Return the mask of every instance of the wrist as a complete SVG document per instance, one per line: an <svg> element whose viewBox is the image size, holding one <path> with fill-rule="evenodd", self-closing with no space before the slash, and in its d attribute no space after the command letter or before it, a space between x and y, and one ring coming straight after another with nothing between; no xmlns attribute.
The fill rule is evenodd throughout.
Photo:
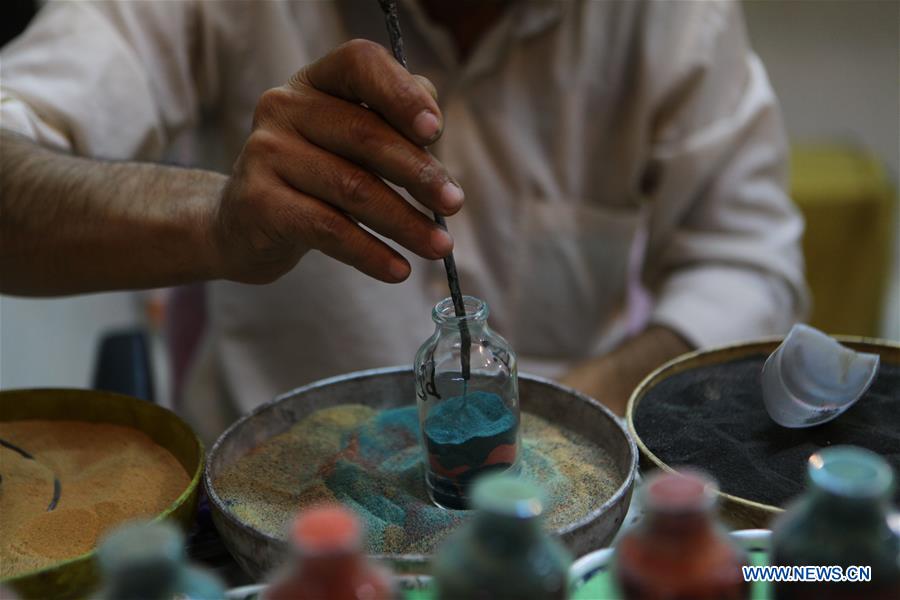
<svg viewBox="0 0 900 600"><path fill-rule="evenodd" d="M198 264L200 268L199 279L208 280L222 279L227 277L227 265L225 247L221 230L221 222L219 212L223 197L226 191L229 178L223 174L212 172L202 172L202 181L196 195L197 216L194 220L195 226L196 246L200 252Z"/></svg>

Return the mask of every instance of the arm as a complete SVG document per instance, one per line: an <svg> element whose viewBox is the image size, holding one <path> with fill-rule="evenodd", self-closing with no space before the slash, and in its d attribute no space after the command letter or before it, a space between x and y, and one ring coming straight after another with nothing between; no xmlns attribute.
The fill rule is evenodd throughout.
<svg viewBox="0 0 900 600"><path fill-rule="evenodd" d="M461 208L462 193L439 162L421 147L440 134L440 112L427 84L409 75L381 46L363 40L348 43L297 73L286 85L264 92L257 105L253 128L230 178L208 172L137 163L115 163L74 157L47 150L7 132L3 134L0 266L0 291L25 294L58 294L174 284L200 279L223 278L250 283L270 283L291 269L308 250L317 249L384 282L400 282L409 275L409 263L395 250L361 227L361 223L426 258L439 259L453 248L450 236L390 188L379 175L405 188L424 205L447 216Z"/></svg>
<svg viewBox="0 0 900 600"><path fill-rule="evenodd" d="M653 369L688 350L783 332L804 312L807 300L799 245L803 222L785 193L786 143L775 99L762 67L747 47L738 7L733 2L649 3L639 71L644 77L640 88L646 90L650 141L642 190L652 208L643 277L655 300L649 327L605 356L585 362L564 377L563 381L596 397L621 414L634 387Z"/></svg>
<svg viewBox="0 0 900 600"><path fill-rule="evenodd" d="M651 326L640 333L624 342L613 351L603 356L591 359L574 368L562 378L561 382L601 401L616 414L624 416L627 403L634 388L653 370L667 361L691 350L691 346L679 335L670 329L662 326Z"/></svg>
<svg viewBox="0 0 900 600"><path fill-rule="evenodd" d="M0 131L0 275L0 292L27 295L48 295L118 289L155 287L218 277L221 271L210 225L227 178L217 173L150 164L90 160L47 149L11 132Z"/></svg>
<svg viewBox="0 0 900 600"><path fill-rule="evenodd" d="M705 2L701 3L652 3L654 30L649 31L646 72L653 108L653 139L648 152L648 168L656 174L646 191L653 204L644 277L656 300L650 321L673 329L695 346L701 348L783 333L807 311L808 301L801 248L803 221L787 194L787 141L777 102L762 65L749 47L737 2ZM681 60L669 65L668 55L679 55Z"/></svg>
<svg viewBox="0 0 900 600"><path fill-rule="evenodd" d="M400 282L408 276L411 267L402 255L363 226L430 260L443 257L453 248L450 236L386 184L385 179L407 190L421 205L448 216L460 209L464 196L442 165L422 148L440 136L442 117L429 82L408 74L380 45L356 39L300 70L284 85L267 90L259 97L250 134L230 176L149 164L80 158L48 149L6 133L2 139L0 242L0 291L27 294L58 294L174 284L201 279L222 278L249 283L269 283L289 271L309 250L318 250L385 282ZM197 100L191 80L197 67L188 59L193 15L187 2L173 13L159 3L62 3L49 6L24 36L3 50L3 123L26 136L85 155L155 159L173 133L191 125ZM95 88L83 82L99 72L103 76Z"/></svg>

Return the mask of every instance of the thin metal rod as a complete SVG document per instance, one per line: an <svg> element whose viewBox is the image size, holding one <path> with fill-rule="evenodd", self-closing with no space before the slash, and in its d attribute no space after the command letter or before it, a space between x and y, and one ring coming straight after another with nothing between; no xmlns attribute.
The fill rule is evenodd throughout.
<svg viewBox="0 0 900 600"><path fill-rule="evenodd" d="M461 342L461 367L463 379L468 381L470 377L470 358L471 338L466 320L461 317L466 317L466 310L459 283L459 279L453 252L443 259L452 301L454 306L456 316L461 318L459 327ZM405 55L399 22L396 0L378 0L385 17L392 52L395 58L405 69L409 69ZM447 231L446 221L442 215L434 213L434 220L436 224Z"/></svg>

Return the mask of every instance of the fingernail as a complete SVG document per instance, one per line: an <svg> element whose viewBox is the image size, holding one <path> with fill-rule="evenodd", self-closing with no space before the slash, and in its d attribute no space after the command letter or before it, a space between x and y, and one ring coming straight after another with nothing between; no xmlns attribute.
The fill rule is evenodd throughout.
<svg viewBox="0 0 900 600"><path fill-rule="evenodd" d="M453 239L445 230L438 228L431 231L430 241L432 248L438 255L443 257L450 253L453 247Z"/></svg>
<svg viewBox="0 0 900 600"><path fill-rule="evenodd" d="M409 268L407 264L402 261L396 260L391 260L389 266L389 271L392 277L397 280L400 281L404 280L409 274Z"/></svg>
<svg viewBox="0 0 900 600"><path fill-rule="evenodd" d="M456 210L460 208L464 199L464 194L462 189L452 181L447 181L441 189L440 196L441 204L448 210Z"/></svg>
<svg viewBox="0 0 900 600"><path fill-rule="evenodd" d="M422 140L429 141L433 140L438 134L440 129L440 122L435 114L428 110L424 110L415 117L413 124L413 130Z"/></svg>

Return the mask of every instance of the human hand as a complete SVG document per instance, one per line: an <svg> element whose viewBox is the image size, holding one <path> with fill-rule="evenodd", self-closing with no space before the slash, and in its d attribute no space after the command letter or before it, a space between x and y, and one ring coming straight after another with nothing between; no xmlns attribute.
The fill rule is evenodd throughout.
<svg viewBox="0 0 900 600"><path fill-rule="evenodd" d="M651 325L607 354L587 360L573 368L560 379L560 383L578 390L600 401L617 415L625 416L628 402L635 388L648 374L664 363L691 350L691 345L679 334L673 330L661 325Z"/></svg>
<svg viewBox="0 0 900 600"><path fill-rule="evenodd" d="M453 244L450 235L389 187L382 178L406 189L420 204L444 216L455 214L463 204L463 193L441 164L422 147L439 139L443 122L433 86L424 78L411 75L380 45L365 40L352 40L296 73L287 84L267 91L258 100L252 129L221 196L212 226L221 277L249 283L268 283L290 270L308 250L316 249L384 282L400 282L410 274L410 264L396 251L360 226L365 226L425 258L438 260L451 252Z"/></svg>

